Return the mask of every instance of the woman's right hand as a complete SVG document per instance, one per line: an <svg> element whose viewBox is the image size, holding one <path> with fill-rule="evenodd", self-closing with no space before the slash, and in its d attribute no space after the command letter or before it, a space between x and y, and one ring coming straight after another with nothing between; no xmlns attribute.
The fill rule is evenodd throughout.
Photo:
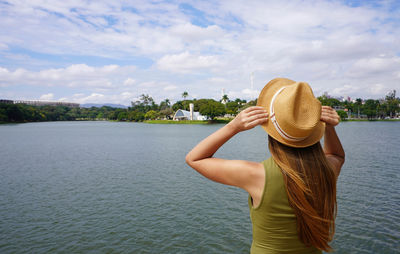
<svg viewBox="0 0 400 254"><path fill-rule="evenodd" d="M239 132L251 129L258 125L260 125L268 121L268 114L266 110L262 107L258 106L253 106L248 108L247 108L240 112L228 125L232 127L235 131Z"/></svg>

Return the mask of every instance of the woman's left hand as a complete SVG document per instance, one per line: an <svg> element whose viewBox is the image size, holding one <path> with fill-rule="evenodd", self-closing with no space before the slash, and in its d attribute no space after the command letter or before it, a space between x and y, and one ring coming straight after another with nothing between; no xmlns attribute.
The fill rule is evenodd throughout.
<svg viewBox="0 0 400 254"><path fill-rule="evenodd" d="M247 108L239 113L228 125L230 125L235 131L239 132L251 129L258 125L260 125L268 121L268 114L266 110L262 107L258 106L253 106L248 108Z"/></svg>
<svg viewBox="0 0 400 254"><path fill-rule="evenodd" d="M334 109L329 106L322 106L321 116L321 120L327 124L327 125L334 126L338 125L340 121L340 117Z"/></svg>

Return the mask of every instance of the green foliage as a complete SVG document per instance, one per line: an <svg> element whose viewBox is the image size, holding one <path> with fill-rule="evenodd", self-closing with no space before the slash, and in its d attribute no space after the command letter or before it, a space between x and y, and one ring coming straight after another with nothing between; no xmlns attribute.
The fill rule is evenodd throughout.
<svg viewBox="0 0 400 254"><path fill-rule="evenodd" d="M199 110L200 114L207 116L212 119L216 118L215 117L224 115L226 111L224 105L220 102L215 101L211 99L209 99L206 104L201 105Z"/></svg>
<svg viewBox="0 0 400 254"><path fill-rule="evenodd" d="M225 104L226 103L230 101L228 97L228 95L224 94L221 100L219 101Z"/></svg>
<svg viewBox="0 0 400 254"><path fill-rule="evenodd" d="M374 118L377 114L377 106L379 105L379 101L377 100L369 99L367 100L366 100L363 108L363 112L367 115L368 119L370 119Z"/></svg>
<svg viewBox="0 0 400 254"><path fill-rule="evenodd" d="M342 110L338 110L337 112L341 119L342 120L344 120L348 118L348 116L346 112Z"/></svg>
<svg viewBox="0 0 400 254"><path fill-rule="evenodd" d="M159 115L160 113L160 117L167 119L172 119L173 117L174 112L172 108L167 108L160 110Z"/></svg>
<svg viewBox="0 0 400 254"><path fill-rule="evenodd" d="M118 113L118 118L117 116L118 121L126 121L128 119L128 115L127 112L124 112L122 111Z"/></svg>
<svg viewBox="0 0 400 254"><path fill-rule="evenodd" d="M197 102L198 101L189 100L186 100L182 101L178 101L174 104L172 105L172 109L175 111L180 110L178 109L189 110L189 105L190 103L194 103L194 110L197 111L198 111L198 108L196 106L197 104L193 102Z"/></svg>
<svg viewBox="0 0 400 254"><path fill-rule="evenodd" d="M166 99L158 105L154 101L152 97L143 93L137 101L131 103L131 107L127 109L109 107L109 106L86 108L71 108L64 106L35 106L23 104L14 104L0 103L0 122L24 122L49 121L100 120L105 120L134 121L138 122L147 119L172 119L174 112L179 109L189 110L189 103L194 103L194 110L214 120L217 116L222 116L226 113L231 115L235 115L245 108L256 105L257 99L247 102L238 98L231 102L227 96L222 97L226 101L226 105L212 99L186 100L187 92L185 92L184 101L178 101L171 106L170 100ZM334 107L341 107L349 111L338 110L341 119L367 118L370 120L378 118L392 118L399 115L400 109L400 100L396 95L396 90L392 90L386 95L385 99L377 100L370 99L364 101L358 97L354 102L346 101L342 102L336 99L325 95L318 97L322 104Z"/></svg>
<svg viewBox="0 0 400 254"><path fill-rule="evenodd" d="M159 115L159 113L153 110L149 110L151 111L146 112L145 117L145 119L150 120L155 120Z"/></svg>
<svg viewBox="0 0 400 254"><path fill-rule="evenodd" d="M241 107L241 103L236 101L230 101L225 104L226 109L226 113L231 115L235 115L237 114L240 107Z"/></svg>
<svg viewBox="0 0 400 254"><path fill-rule="evenodd" d="M140 122L138 121L143 121L145 118L145 113L144 113L140 111L134 110L136 111L130 111L128 114L128 119L131 121Z"/></svg>
<svg viewBox="0 0 400 254"><path fill-rule="evenodd" d="M158 106L154 101L152 97L148 95L143 94L140 96L140 100L133 102L131 102L131 110L136 110L145 113L150 110L157 110L158 108Z"/></svg>
<svg viewBox="0 0 400 254"><path fill-rule="evenodd" d="M396 90L392 90L386 95L385 100L386 102L384 106L385 110L387 116L393 117L400 108L400 99L398 98L396 98Z"/></svg>
<svg viewBox="0 0 400 254"><path fill-rule="evenodd" d="M334 107L335 106L340 106L341 104L342 103L338 100L334 98L330 98L325 95L321 96L317 98L321 103L322 105Z"/></svg>

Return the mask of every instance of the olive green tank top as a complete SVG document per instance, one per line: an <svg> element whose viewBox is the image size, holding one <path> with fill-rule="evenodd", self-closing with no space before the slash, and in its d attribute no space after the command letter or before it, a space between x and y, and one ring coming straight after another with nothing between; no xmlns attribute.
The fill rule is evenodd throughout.
<svg viewBox="0 0 400 254"><path fill-rule="evenodd" d="M313 247L307 247L299 240L296 228L296 218L293 210L289 204L283 177L281 170L271 157L263 162L265 173L265 185L260 203L257 207L253 207L250 195L248 200L253 230L253 239L250 254L293 253L300 254L304 253L311 254L321 254L321 251Z"/></svg>

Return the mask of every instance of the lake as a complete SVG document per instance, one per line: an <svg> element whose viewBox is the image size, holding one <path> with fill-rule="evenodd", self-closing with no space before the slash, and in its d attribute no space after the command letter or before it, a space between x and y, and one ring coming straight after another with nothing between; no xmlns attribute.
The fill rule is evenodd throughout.
<svg viewBox="0 0 400 254"><path fill-rule="evenodd" d="M0 125L0 253L248 253L251 245L251 225L247 203L247 194L242 190L212 182L204 178L185 164L185 155L196 143L223 125L155 125L139 123L111 122L46 122L36 123ZM336 253L400 253L400 122L343 122L336 128L346 152L346 161L338 181L338 212L335 237L333 244ZM267 135L259 126L252 130L237 135L218 151L216 155L225 158L261 161L269 157L267 149Z"/></svg>

